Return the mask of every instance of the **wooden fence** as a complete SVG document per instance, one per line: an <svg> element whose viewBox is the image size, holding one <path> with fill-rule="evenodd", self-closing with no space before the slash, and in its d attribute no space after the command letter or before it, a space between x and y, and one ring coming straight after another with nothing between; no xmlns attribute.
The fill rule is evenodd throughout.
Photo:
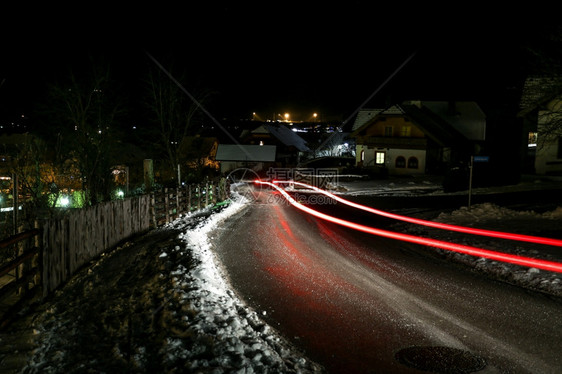
<svg viewBox="0 0 562 374"><path fill-rule="evenodd" d="M144 195L139 197L117 200L70 212L66 217L60 220L50 220L45 223L43 229L43 259L42 263L43 295L47 295L69 279L82 265L114 246L123 240L135 234L146 231L150 228L150 195Z"/></svg>
<svg viewBox="0 0 562 374"><path fill-rule="evenodd" d="M0 328L4 327L20 308L23 304L37 295L41 285L40 273L41 267L41 257L42 253L39 240L41 233L41 229L33 229L12 236L0 241L0 251L4 251L2 258L11 258L0 266Z"/></svg>
<svg viewBox="0 0 562 374"><path fill-rule="evenodd" d="M146 195L103 203L90 207L68 212L64 218L44 221L41 228L31 230L0 241L0 251L6 248L13 254L3 265L0 260L0 328L10 312L19 310L20 304L32 290L44 298L68 280L85 264L129 237L163 225L174 220L184 213L200 210L229 198L229 185L224 179L217 182L208 182L190 185L175 189L165 189Z"/></svg>
<svg viewBox="0 0 562 374"><path fill-rule="evenodd" d="M153 227L158 227L177 218L182 214L200 210L216 204L218 202L226 200L229 196L228 192L230 188L227 181L223 179L220 181L209 181L205 183L187 185L183 187L171 189L166 188L152 194L152 210L151 214Z"/></svg>

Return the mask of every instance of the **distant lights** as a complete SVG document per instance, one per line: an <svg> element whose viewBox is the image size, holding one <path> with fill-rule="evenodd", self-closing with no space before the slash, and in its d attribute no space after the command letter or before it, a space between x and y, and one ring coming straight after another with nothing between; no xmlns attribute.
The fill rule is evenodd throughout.
<svg viewBox="0 0 562 374"><path fill-rule="evenodd" d="M60 199L59 202L62 207L67 207L70 203L70 198L67 196L63 195Z"/></svg>

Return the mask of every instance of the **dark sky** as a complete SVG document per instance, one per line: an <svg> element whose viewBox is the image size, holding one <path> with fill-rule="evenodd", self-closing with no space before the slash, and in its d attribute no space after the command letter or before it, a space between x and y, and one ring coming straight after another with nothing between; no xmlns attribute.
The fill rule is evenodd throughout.
<svg viewBox="0 0 562 374"><path fill-rule="evenodd" d="M385 6L374 2L349 1L328 5L324 2L272 1L259 5L236 2L208 2L203 5L183 4L184 8L150 6L145 8L109 9L98 4L80 9L35 9L33 15L26 9L14 11L9 24L3 25L0 79L0 111L26 110L42 91L44 85L87 59L88 55L103 55L113 63L124 84L135 90L149 59L146 52L176 71L186 70L185 88L193 91L199 84L218 92L208 109L216 116L250 116L253 111L267 118L274 112L313 113L345 117L357 109L409 56L414 56L368 105L382 105L390 99L413 98L487 100L517 79L523 69L522 46L542 36L541 25L549 21L539 21L531 15L525 18L520 13L469 8L465 4L455 8L405 5ZM171 58L175 61L173 66L168 64Z"/></svg>

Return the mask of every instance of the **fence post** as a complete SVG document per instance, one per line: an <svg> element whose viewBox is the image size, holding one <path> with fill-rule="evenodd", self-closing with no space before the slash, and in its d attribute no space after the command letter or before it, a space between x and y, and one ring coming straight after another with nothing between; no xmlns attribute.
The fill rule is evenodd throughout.
<svg viewBox="0 0 562 374"><path fill-rule="evenodd" d="M205 208L207 208L209 204L209 186L208 179L205 183Z"/></svg>
<svg viewBox="0 0 562 374"><path fill-rule="evenodd" d="M155 192L152 192L150 195L150 210L152 221L154 228L157 228L156 208Z"/></svg>
<svg viewBox="0 0 562 374"><path fill-rule="evenodd" d="M192 186L190 183L187 187L188 191L188 213L191 213L192 201Z"/></svg>
<svg viewBox="0 0 562 374"><path fill-rule="evenodd" d="M164 197L165 215L165 221L166 223L170 222L169 207L169 199L168 188L164 188Z"/></svg>
<svg viewBox="0 0 562 374"><path fill-rule="evenodd" d="M181 211L180 210L180 197L181 189L182 188L178 187L174 190L176 190L176 218L180 216Z"/></svg>
<svg viewBox="0 0 562 374"><path fill-rule="evenodd" d="M216 205L217 201L217 195L218 191L217 190L217 186L214 181L212 182L211 183L212 197L212 201L213 205Z"/></svg>
<svg viewBox="0 0 562 374"><path fill-rule="evenodd" d="M197 205L197 209L198 211L201 210L201 184L198 184L197 187L197 194L198 198Z"/></svg>
<svg viewBox="0 0 562 374"><path fill-rule="evenodd" d="M220 178L218 185L218 193L219 201L223 201L226 200L226 187L225 178Z"/></svg>

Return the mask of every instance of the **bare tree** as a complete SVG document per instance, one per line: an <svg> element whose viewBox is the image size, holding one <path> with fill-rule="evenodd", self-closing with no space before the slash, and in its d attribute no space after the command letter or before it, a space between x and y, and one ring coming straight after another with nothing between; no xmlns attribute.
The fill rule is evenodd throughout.
<svg viewBox="0 0 562 374"><path fill-rule="evenodd" d="M200 105L211 95L210 91L206 90L202 93L197 93L198 101L199 105L193 102L184 91L185 87L182 87L170 78L168 74L158 67L155 67L149 71L147 84L149 95L149 99L147 105L157 126L159 139L158 144L161 151L165 156L169 174L174 176L181 159L180 152L180 145L183 139L190 134L195 134L200 130L194 125L200 118ZM179 82L185 81L186 74L184 73L174 78Z"/></svg>
<svg viewBox="0 0 562 374"><path fill-rule="evenodd" d="M74 160L66 160L64 164L56 163L57 155L60 151L60 144L49 145L41 139L31 134L22 134L17 141L8 149L4 149L9 173L17 179L19 195L22 197L24 226L31 227L36 219L52 217L56 212L54 208L58 199L62 193L78 187L75 181L79 180L79 172L74 166Z"/></svg>
<svg viewBox="0 0 562 374"><path fill-rule="evenodd" d="M96 204L97 202L110 199L111 164L110 155L111 149L117 140L115 136L117 116L122 112L122 106L112 91L109 65L92 61L92 69L90 74L76 75L71 73L67 83L52 85L50 99L52 103L51 112L51 121L56 121L52 124L58 128L57 136L61 143L62 150L60 164L67 160L76 160L81 176L82 185L85 192L85 199L87 204Z"/></svg>

